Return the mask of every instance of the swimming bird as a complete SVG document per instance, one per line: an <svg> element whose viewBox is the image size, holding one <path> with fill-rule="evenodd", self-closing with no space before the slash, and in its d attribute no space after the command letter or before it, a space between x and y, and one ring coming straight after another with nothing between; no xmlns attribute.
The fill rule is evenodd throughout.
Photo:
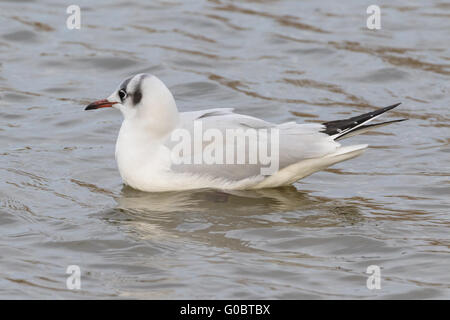
<svg viewBox="0 0 450 320"><path fill-rule="evenodd" d="M154 192L183 190L207 188L236 190L270 188L290 185L301 179L335 164L361 155L368 146L364 145L343 146L337 141L390 124L406 120L400 119L374 124L368 124L384 113L398 106L399 103L357 116L346 119L312 124L299 124L295 122L276 124L251 116L234 113L232 108L219 108L187 112L179 112L172 94L163 82L154 75L146 74L138 74L124 80L108 98L91 103L84 110L90 110L108 107L113 107L120 110L124 118L116 142L115 156L123 183L141 191Z"/></svg>

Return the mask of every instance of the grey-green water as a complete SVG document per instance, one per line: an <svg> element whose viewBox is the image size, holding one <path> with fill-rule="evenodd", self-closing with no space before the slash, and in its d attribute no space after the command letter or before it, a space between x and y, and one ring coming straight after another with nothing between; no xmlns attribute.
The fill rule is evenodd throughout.
<svg viewBox="0 0 450 320"><path fill-rule="evenodd" d="M450 298L449 211L450 6L445 1L377 1L381 8L381 30L366 29L366 9L370 1L174 1L76 1L81 8L81 30L66 29L66 9L73 1L0 1L0 298L169 298L357 298L431 298L446 299ZM397 102L404 103L384 119L406 117L411 120L351 139L348 143L369 143L371 147L364 155L282 189L227 193L209 190L158 194L146 194L123 187L114 161L114 145L122 117L115 110L82 111L87 102L108 96L125 76L142 72L153 73L163 80L173 92L182 112L214 107L235 107L238 112L277 122L335 120ZM367 290L365 270L370 264L381 267L381 290ZM81 269L81 291L66 289L67 265L78 265Z"/></svg>

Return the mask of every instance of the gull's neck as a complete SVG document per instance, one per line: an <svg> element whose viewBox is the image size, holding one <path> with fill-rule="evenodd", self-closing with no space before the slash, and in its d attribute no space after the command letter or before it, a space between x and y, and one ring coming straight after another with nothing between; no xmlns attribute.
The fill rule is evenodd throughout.
<svg viewBox="0 0 450 320"><path fill-rule="evenodd" d="M125 183L130 184L130 181L137 178L135 175L146 168L151 168L155 170L162 168L170 167L168 152L164 146L165 141L169 138L172 131L178 127L179 121L179 115L175 105L173 108L167 108L162 111L153 113L153 118L143 111L138 117L126 118L123 120L116 143L116 159L121 176ZM151 110L150 107L147 112Z"/></svg>

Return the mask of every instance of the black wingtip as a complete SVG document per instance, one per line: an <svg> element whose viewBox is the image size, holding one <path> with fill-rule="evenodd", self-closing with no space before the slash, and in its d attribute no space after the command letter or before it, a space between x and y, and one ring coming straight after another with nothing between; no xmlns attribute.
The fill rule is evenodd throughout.
<svg viewBox="0 0 450 320"><path fill-rule="evenodd" d="M360 116L362 118L364 118L364 116L368 116L372 117L380 115L384 113L397 107L401 104L401 102L389 106L378 109L372 112L367 113Z"/></svg>
<svg viewBox="0 0 450 320"><path fill-rule="evenodd" d="M340 133L343 131L348 131L355 127L360 125L375 117L380 115L390 110L395 108L401 104L401 102L382 108L357 116L346 119L327 122L323 123L325 130L323 131L329 135L335 135Z"/></svg>
<svg viewBox="0 0 450 320"><path fill-rule="evenodd" d="M380 111L380 114L395 108L401 104L401 102L394 104L390 106L388 106L384 108L379 109L378 111Z"/></svg>
<svg viewBox="0 0 450 320"><path fill-rule="evenodd" d="M374 129L395 123L402 122L407 120L409 119L395 119L397 120L393 120L379 123L364 125L357 128L348 132L343 134L336 138L336 140L344 139L352 136L366 132L366 131Z"/></svg>
<svg viewBox="0 0 450 320"><path fill-rule="evenodd" d="M401 122L408 120L409 119L404 118L403 119L399 119L387 121L379 123L370 124L359 127L358 129L361 128L375 127L380 126L391 124Z"/></svg>

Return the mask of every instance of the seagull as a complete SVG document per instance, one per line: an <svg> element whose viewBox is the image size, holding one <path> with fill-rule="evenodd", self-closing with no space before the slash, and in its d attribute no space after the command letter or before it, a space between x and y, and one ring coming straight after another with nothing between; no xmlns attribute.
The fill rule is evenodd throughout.
<svg viewBox="0 0 450 320"><path fill-rule="evenodd" d="M113 107L122 111L123 119L116 143L115 156L120 174L124 184L141 191L150 192L176 191L207 188L223 190L240 190L272 188L290 185L305 177L338 163L361 155L368 146L367 144L342 146L338 141L364 132L408 119L400 119L374 124L368 124L384 113L398 106L399 103L357 116L345 119L320 123L311 123L301 124L294 122L275 124L255 117L234 113L232 108L219 108L187 112L179 112L172 94L163 82L154 75L146 74L138 74L124 80L108 98L91 103L84 110L91 110L109 107ZM182 149L178 154L184 162L174 156L173 149L180 141L174 138L175 133L183 132L195 136L198 125L201 125L204 135L190 140L195 147ZM248 147L259 139L262 144L266 143L273 161L276 165L273 171L268 170L268 163L260 156L255 160L255 149ZM198 161L198 155L212 145L216 147L217 158L213 161ZM226 135L229 130L236 132L257 132L262 134L249 134L242 139L217 139ZM238 150L223 162L219 149ZM205 139L205 132L213 132L209 139ZM242 154L245 162L235 160ZM253 163L247 160L253 157Z"/></svg>

